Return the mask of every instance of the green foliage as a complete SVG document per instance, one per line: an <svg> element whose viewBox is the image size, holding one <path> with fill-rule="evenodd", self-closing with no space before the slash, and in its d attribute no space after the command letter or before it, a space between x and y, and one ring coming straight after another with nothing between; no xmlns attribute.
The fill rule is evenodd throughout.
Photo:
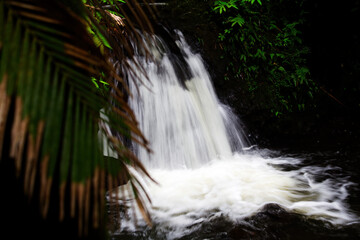
<svg viewBox="0 0 360 240"><path fill-rule="evenodd" d="M306 58L309 51L307 47L303 45L301 36L300 27L303 20L303 13L299 11L288 11L297 7L297 1L285 0L278 2L247 0L230 0L228 1L214 1L213 10L221 21L221 27L224 31L219 33L218 40L223 50L224 58L230 59L227 69L226 80L231 76L247 83L249 93L255 98L261 98L261 108L269 111L278 116L285 112L300 111L313 107L312 98L317 90L314 83L310 77L310 72L306 64Z"/></svg>

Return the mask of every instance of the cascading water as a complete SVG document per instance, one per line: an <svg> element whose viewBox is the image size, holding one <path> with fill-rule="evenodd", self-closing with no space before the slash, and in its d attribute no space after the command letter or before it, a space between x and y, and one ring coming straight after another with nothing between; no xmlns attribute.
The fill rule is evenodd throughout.
<svg viewBox="0 0 360 240"><path fill-rule="evenodd" d="M130 105L138 118L143 133L151 141L151 148L154 152L151 156L141 147L137 149L138 156L148 168L174 169L190 169L199 167L219 156L228 156L232 154L231 146L244 146L244 138L235 127L230 128L234 131L231 140L227 135L227 125L234 126L229 115L231 112L220 105L211 84L209 76L199 56L192 53L180 34L180 39L177 43L182 51L186 62L177 61L176 57L170 51L165 43L158 36L150 47L155 61L148 61L143 57L138 56L137 60L144 69L150 79L150 83L139 86L139 92L134 84L136 78L130 81L130 88L134 98L130 101ZM184 72L185 79L180 79L177 72ZM136 74L141 75L141 71Z"/></svg>
<svg viewBox="0 0 360 240"><path fill-rule="evenodd" d="M176 43L181 52L181 56L174 55L164 41L156 35L148 46L153 56L152 60L146 59L140 52L135 60L146 70L148 82L139 70L136 75L142 77L144 84L135 87L136 78L130 80L130 90L134 96L130 100L130 105L134 111L144 135L149 139L153 153L149 155L142 147L134 146L136 153L158 184L143 182L153 202L149 207L155 228L169 239L175 239L190 233L213 220L220 217L234 223L252 215L268 203L277 203L284 209L336 224L344 224L356 221L356 216L352 214L346 206L347 187L352 184L342 179L329 178L318 182L315 176L330 170L317 167L300 167L301 159L285 157L272 157L264 150L248 150L248 143L239 125L239 121L230 108L220 103L213 89L209 75L199 54L193 53L181 33L177 32L178 39ZM145 225L139 216L137 227L133 223L134 219L126 220L122 218L120 231L135 231Z"/></svg>

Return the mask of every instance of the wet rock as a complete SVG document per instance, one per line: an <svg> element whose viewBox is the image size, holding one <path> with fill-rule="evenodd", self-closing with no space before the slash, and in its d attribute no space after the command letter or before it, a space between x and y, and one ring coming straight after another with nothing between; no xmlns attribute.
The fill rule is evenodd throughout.
<svg viewBox="0 0 360 240"><path fill-rule="evenodd" d="M290 217L291 219L291 214L279 205L274 203L271 203L267 204L256 214L254 218L258 220L258 221L263 219L265 220L269 220L274 219L272 220L282 221L289 220Z"/></svg>
<svg viewBox="0 0 360 240"><path fill-rule="evenodd" d="M259 234L255 231L247 229L243 226L236 226L238 227L234 227L229 233L229 237L232 239L256 239L256 237L259 237Z"/></svg>

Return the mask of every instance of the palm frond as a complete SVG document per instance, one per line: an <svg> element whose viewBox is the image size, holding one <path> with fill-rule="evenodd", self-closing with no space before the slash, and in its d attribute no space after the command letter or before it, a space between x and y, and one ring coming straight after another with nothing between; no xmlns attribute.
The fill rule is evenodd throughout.
<svg viewBox="0 0 360 240"><path fill-rule="evenodd" d="M91 216L94 227L99 225L104 205L105 191L130 181L138 182L126 166L132 166L145 176L150 177L146 170L124 142L113 136L108 128L115 130L125 138L133 139L148 149L147 141L139 129L134 115L124 98L126 94L127 84L116 72L109 59L110 54L96 46L89 29L97 36L105 39L111 47L111 55L120 60L126 57L131 57L131 46L124 34L126 30L107 32L104 27L116 29L117 22L103 9L98 1L88 1L99 13L105 24L99 24L81 0L75 1L42 1L38 0L18 1L2 1L0 3L0 158L14 159L17 176L24 176L24 192L31 198L36 192L40 203L42 216L47 216L50 205L55 204L51 196L52 191L59 191L59 216L62 220L67 214L65 209L70 208L70 216L78 218L80 231L86 231ZM142 28L151 28L145 14L134 1L129 4L136 21ZM109 96L103 96L91 81L92 77L104 79L110 86ZM104 157L99 134L107 139L107 145L119 156L115 161ZM137 194L137 200L146 220L151 218L142 204L142 194L135 184L129 184ZM137 36L133 23L129 17L126 32ZM10 155L5 157L1 152L5 142L10 142ZM5 134L5 127L11 121L11 134ZM113 82L115 78L124 90L119 90ZM121 12L122 6L116 5ZM132 66L125 66L131 71ZM100 114L100 108L105 114Z"/></svg>

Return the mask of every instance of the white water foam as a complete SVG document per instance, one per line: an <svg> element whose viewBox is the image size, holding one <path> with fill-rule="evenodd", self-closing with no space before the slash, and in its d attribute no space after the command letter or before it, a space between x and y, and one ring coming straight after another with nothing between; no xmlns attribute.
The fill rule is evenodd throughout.
<svg viewBox="0 0 360 240"><path fill-rule="evenodd" d="M324 168L316 167L297 168L296 166L301 163L301 159L289 158L265 158L256 151L236 155L226 158L216 159L200 168L194 169L180 169L174 170L154 169L149 171L158 184L148 182L144 184L153 202L149 207L153 223L166 231L168 239L175 239L196 230L201 224L205 224L217 217L222 217L235 223L254 214L267 204L274 203L291 212L295 212L316 219L320 219L336 225L343 225L358 222L358 217L350 212L347 206L344 202L348 195L347 188L352 184L344 179L329 179L317 182L313 179L324 174ZM137 212L139 225L135 226L133 219L123 224L121 230L134 231L145 224L141 219L141 214ZM297 170L286 171L282 169L288 165ZM128 195L128 200L133 197Z"/></svg>
<svg viewBox="0 0 360 240"><path fill-rule="evenodd" d="M275 203L287 210L335 224L346 224L357 221L357 217L350 212L345 203L348 194L347 188L352 184L343 179L327 179L319 181L315 180L327 170L319 167L300 167L301 160L294 158L273 158L256 150L246 150L248 146L246 139L239 128L239 121L230 108L220 103L214 91L207 71L200 56L192 52L181 33L178 32L179 39L177 43L188 67L181 67L183 63L175 62L181 70L189 72L183 80L179 79L167 45L158 37L149 47L153 51L155 62L146 59L139 55L136 61L144 67L150 80L149 86L140 85L138 92L134 84L129 84L134 97L129 103L138 118L141 130L150 141L153 154L149 155L142 149L135 146L136 152L158 184L143 182L152 200L152 204L148 206L154 223L159 228L166 232L169 239L179 238L199 225L205 224L213 218L221 216L235 222L252 215L268 203ZM134 218L128 221L123 218L121 230L134 231L138 228L133 224ZM129 195L119 197L131 200L133 196ZM136 221L141 225L145 224L140 218ZM291 166L291 170L285 170L284 166ZM136 73L141 77L141 72Z"/></svg>

